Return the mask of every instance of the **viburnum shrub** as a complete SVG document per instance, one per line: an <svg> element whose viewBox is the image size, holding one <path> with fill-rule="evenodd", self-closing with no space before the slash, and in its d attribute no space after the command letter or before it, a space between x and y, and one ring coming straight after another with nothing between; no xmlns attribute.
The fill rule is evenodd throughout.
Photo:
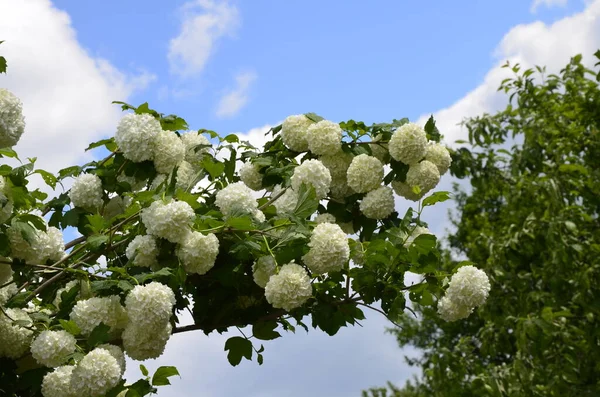
<svg viewBox="0 0 600 397"><path fill-rule="evenodd" d="M34 159L17 167L0 164L0 387L2 395L36 396L142 396L156 391L155 386L169 384L168 377L177 374L175 367L160 367L152 378L142 364L142 380L124 384L125 354L135 361L159 357L173 334L200 329L207 334L238 328L241 335L228 339L224 346L232 366L255 356L259 364L263 362L263 342L282 336L278 330L292 331L309 318L312 326L334 336L341 327L365 319L361 307L373 308L393 320L405 315L407 298L422 305L435 305L438 297L442 317L452 321L466 316L486 299L489 289L486 274L472 267L461 267L447 284L450 274L439 270L440 257L435 240L420 217L424 208L449 198L448 192L437 192L426 197L449 167L450 157L431 118L423 128L404 119L369 126L352 120L336 124L311 113L292 116L266 133L270 140L260 149L232 134L223 137L210 130L191 131L182 117L160 114L144 104L136 107L118 101L126 113L117 125L115 136L91 144L87 149L103 148L109 152L103 159L60 170L57 175L35 168ZM21 102L11 93L0 88L0 143L15 145L25 129ZM37 173L55 191L72 177L72 187L51 199L28 180ZM404 198L420 202L401 216L395 211L396 201ZM193 325L180 325L176 313L188 308L192 314ZM411 286L404 281L407 271L422 275L422 281ZM0 157L19 159L13 148L0 149ZM64 231L75 237L65 244Z"/></svg>

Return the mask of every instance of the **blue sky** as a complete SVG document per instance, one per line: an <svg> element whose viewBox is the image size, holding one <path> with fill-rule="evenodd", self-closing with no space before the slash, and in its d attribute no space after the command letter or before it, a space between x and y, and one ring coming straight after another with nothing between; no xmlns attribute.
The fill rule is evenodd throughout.
<svg viewBox="0 0 600 397"><path fill-rule="evenodd" d="M152 107L164 113L175 113L185 118L192 128L210 128L222 133L241 132L254 139L260 136L260 127L277 122L291 114L313 111L336 122L352 118L370 123L405 117L421 123L432 112L449 144L465 135L455 124L464 117L493 112L505 103L495 90L506 73L497 67L507 59L527 65L548 65L550 71L560 69L575 53L583 53L585 61L600 45L600 0L583 2L578 0L398 1L330 1L200 0L188 1L150 1L0 0L0 40L5 40L0 49L9 61L9 75L0 75L0 87L9 88L23 100L28 129L17 148L22 157L37 156L42 167L54 170L90 159L83 151L88 142L112 135L120 114L112 100L123 100L136 104L148 101ZM302 330L265 344L265 365L245 361L235 369L228 364L223 347L226 337L199 333L175 335L169 342L165 355L156 361L144 363L151 369L161 365L176 365L183 376L158 393L160 397L198 396L223 397L242 394L250 397L359 396L362 389L383 384L388 380L401 384L415 372L404 364L403 356L417 352L398 349L393 337L383 332L389 324L379 314L367 312L363 326L344 329L334 338L312 329L308 335ZM425 216L432 230L440 236L448 225L446 204L428 210ZM131 361L126 375L135 382L140 373ZM451 179L445 178L439 189L449 189Z"/></svg>

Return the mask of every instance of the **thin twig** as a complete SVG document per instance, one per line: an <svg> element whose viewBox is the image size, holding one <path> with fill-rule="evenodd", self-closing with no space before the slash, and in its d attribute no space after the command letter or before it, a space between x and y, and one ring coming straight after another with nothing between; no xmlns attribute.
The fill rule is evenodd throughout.
<svg viewBox="0 0 600 397"><path fill-rule="evenodd" d="M288 188L284 188L274 196L267 202L258 208L261 211L266 208L279 198L286 192Z"/></svg>
<svg viewBox="0 0 600 397"><path fill-rule="evenodd" d="M356 302L357 304L363 306L380 313L384 315L388 320L389 321L397 327L401 329L403 329L403 327L398 324L390 319L386 313L381 310L361 302Z"/></svg>
<svg viewBox="0 0 600 397"><path fill-rule="evenodd" d="M86 238L85 236L81 236L65 244L65 250L67 250L82 242L86 240Z"/></svg>

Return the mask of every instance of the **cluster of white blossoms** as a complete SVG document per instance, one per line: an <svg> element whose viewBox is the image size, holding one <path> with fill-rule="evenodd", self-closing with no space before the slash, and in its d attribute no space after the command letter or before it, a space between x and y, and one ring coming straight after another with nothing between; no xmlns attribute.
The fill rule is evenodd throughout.
<svg viewBox="0 0 600 397"><path fill-rule="evenodd" d="M423 234L432 235L433 235L428 228L420 226L415 226L411 233L406 240L404 246L406 247L410 247L416 238Z"/></svg>
<svg viewBox="0 0 600 397"><path fill-rule="evenodd" d="M163 352L172 330L170 320L175 302L175 296L172 290L167 286L157 282L152 282L144 286L138 285L130 291L125 300L125 307L129 321L121 336L126 353L134 360L144 360L160 356Z"/></svg>
<svg viewBox="0 0 600 397"><path fill-rule="evenodd" d="M329 223L319 223L313 230L308 245L310 248L308 252L302 259L313 274L322 274L341 270L349 260L350 250L347 236L337 224Z"/></svg>
<svg viewBox="0 0 600 397"><path fill-rule="evenodd" d="M293 115L286 118L282 124L281 132L280 132L284 145L291 150L298 152L303 152L308 150L307 132L309 127L314 123L304 115Z"/></svg>
<svg viewBox="0 0 600 397"><path fill-rule="evenodd" d="M101 322L110 327L111 334L116 335L127 325L128 321L127 313L121 304L119 296L114 295L105 297L94 297L87 299L77 301L70 314L70 319L74 321L81 331L83 335L88 336Z"/></svg>
<svg viewBox="0 0 600 397"><path fill-rule="evenodd" d="M353 159L347 171L347 180L348 186L358 193L366 193L379 187L383 180L384 170L382 162L375 157L364 154L362 154L353 158Z"/></svg>
<svg viewBox="0 0 600 397"><path fill-rule="evenodd" d="M454 321L468 317L472 313L473 309L483 304L487 298L491 287L487 275L481 270L470 265L460 267L452 277L445 294L438 303L438 312L441 318L447 321Z"/></svg>
<svg viewBox="0 0 600 397"><path fill-rule="evenodd" d="M362 213L367 217L373 219L383 219L389 216L394 211L395 207L394 197L392 189L387 186L382 186L367 193L360 203L359 207Z"/></svg>
<svg viewBox="0 0 600 397"><path fill-rule="evenodd" d="M186 148L184 143L175 132L169 131L160 131L155 138L154 143L154 165L157 172L163 174L170 174L174 167L180 164L184 160L186 152Z"/></svg>
<svg viewBox="0 0 600 397"><path fill-rule="evenodd" d="M52 372L49 373L44 376L41 387L42 395L45 397L76 397L71 390L71 381L72 373L75 367L74 365L59 366Z"/></svg>
<svg viewBox="0 0 600 397"><path fill-rule="evenodd" d="M330 191L332 196L337 199L342 199L355 193L348 185L347 176L347 171L353 159L351 154L343 152L332 155L326 155L319 158L325 167L330 171L331 179Z"/></svg>
<svg viewBox="0 0 600 397"><path fill-rule="evenodd" d="M326 197L330 189L331 177L329 170L318 160L307 160L295 168L291 180L292 187L296 192L303 183L310 186L314 187L316 193L316 197L319 199Z"/></svg>
<svg viewBox="0 0 600 397"><path fill-rule="evenodd" d="M278 197L273 203L276 209L278 215L284 216L289 215L293 213L297 205L298 199L296 192L290 188L286 189L281 195L282 189L281 185L276 185L272 193L271 197Z"/></svg>
<svg viewBox="0 0 600 397"><path fill-rule="evenodd" d="M322 120L316 123L311 124L307 130L307 136L308 148L313 154L320 155L330 155L338 153L341 149L341 144L343 132L338 123L326 120Z"/></svg>
<svg viewBox="0 0 600 397"><path fill-rule="evenodd" d="M419 186L420 190L420 194L425 194L437 186L440 180L440 174L437 167L432 163L426 160L410 166L406 176L406 182L410 187Z"/></svg>
<svg viewBox="0 0 600 397"><path fill-rule="evenodd" d="M265 287L265 296L268 302L275 308L281 308L287 311L290 311L303 305L312 295L312 287L309 276L305 269L299 265L292 262L282 266L277 274L271 276Z"/></svg>
<svg viewBox="0 0 600 397"><path fill-rule="evenodd" d="M322 213L324 214L319 214L314 218L314 222L318 224L324 223L328 223L335 224L336 220L335 216L329 213Z"/></svg>
<svg viewBox="0 0 600 397"><path fill-rule="evenodd" d="M33 341L31 344L31 352L34 359L40 364L49 367L57 367L64 363L67 357L71 354L75 352L77 341L73 335L63 330L56 331L46 330L40 333Z"/></svg>
<svg viewBox="0 0 600 397"><path fill-rule="evenodd" d="M444 175L450 167L452 159L448 150L445 146L440 143L431 141L427 147L427 151L424 159L434 164L435 164L438 169L440 175Z"/></svg>
<svg viewBox="0 0 600 397"><path fill-rule="evenodd" d="M13 208L14 208L13 201L10 194L9 188L4 177L0 177L0 223L4 223L9 219L12 214Z"/></svg>
<svg viewBox="0 0 600 397"><path fill-rule="evenodd" d="M148 235L137 235L128 245L125 252L126 256L134 265L144 267L152 267L158 264L157 257L159 253L155 237Z"/></svg>
<svg viewBox="0 0 600 397"><path fill-rule="evenodd" d="M6 357L16 359L22 356L29 348L34 332L30 328L33 324L27 312L21 309L15 308L5 308L0 315L0 357Z"/></svg>
<svg viewBox="0 0 600 397"><path fill-rule="evenodd" d="M271 276L275 275L276 269L276 263L275 258L269 255L265 255L267 256L262 256L253 264L252 268L253 274L253 278L255 283L262 288L265 288Z"/></svg>
<svg viewBox="0 0 600 397"><path fill-rule="evenodd" d="M407 123L396 129L389 142L389 153L394 159L408 165L412 165L417 163L426 155L428 142L425 130L416 124L412 123Z"/></svg>
<svg viewBox="0 0 600 397"><path fill-rule="evenodd" d="M68 195L74 206L86 209L93 210L103 205L103 194L104 192L100 178L94 174L89 174L82 174L75 179Z"/></svg>
<svg viewBox="0 0 600 397"><path fill-rule="evenodd" d="M16 145L24 131L25 125L24 117L22 111L22 103L16 96L6 89L0 88L0 148L10 147Z"/></svg>
<svg viewBox="0 0 600 397"><path fill-rule="evenodd" d="M202 161L203 157L209 150L210 142L204 135L194 132L189 131L180 137L185 146L185 160L195 167Z"/></svg>
<svg viewBox="0 0 600 397"><path fill-rule="evenodd" d="M219 252L219 239L212 233L205 235L198 231L194 231L187 234L177 249L176 253L185 268L186 272L202 275L206 273L214 266L216 258Z"/></svg>
<svg viewBox="0 0 600 397"><path fill-rule="evenodd" d="M227 217L235 213L246 214L252 215L256 213L258 205L256 200L253 195L252 191L242 182L235 182L227 186L216 193L215 203L225 217Z"/></svg>
<svg viewBox="0 0 600 397"><path fill-rule="evenodd" d="M141 219L149 234L176 243L180 242L186 235L189 231L195 217L194 211L190 205L183 201L170 201L168 204L161 201L154 201L150 206L142 210L141 215Z"/></svg>
<svg viewBox="0 0 600 397"><path fill-rule="evenodd" d="M400 196L412 201L418 201L423 195L422 191L418 194L413 191L411 186L405 183L398 181L392 181L391 185L395 193Z"/></svg>
<svg viewBox="0 0 600 397"><path fill-rule="evenodd" d="M152 160L154 155L154 141L156 137L162 130L160 122L150 114L137 114L131 113L123 116L118 124L115 136L115 141L126 159L136 162L141 162L147 160Z"/></svg>
<svg viewBox="0 0 600 397"><path fill-rule="evenodd" d="M240 178L245 185L249 188L253 190L257 191L262 189L262 185L263 175L259 171L259 167L249 162L243 164L239 171Z"/></svg>
<svg viewBox="0 0 600 397"><path fill-rule="evenodd" d="M64 250L65 246L62 232L58 229L54 227L47 227L45 231L35 229L35 237L30 243L25 240L20 230L12 227L7 229L7 233L11 247L11 256L32 264L43 264L49 260L56 261L61 259L65 254Z"/></svg>
<svg viewBox="0 0 600 397"><path fill-rule="evenodd" d="M114 357L109 350L98 347L88 353L80 360L72 371L69 390L75 396L98 397L103 396L111 389L115 387L121 380L121 367L117 358Z"/></svg>

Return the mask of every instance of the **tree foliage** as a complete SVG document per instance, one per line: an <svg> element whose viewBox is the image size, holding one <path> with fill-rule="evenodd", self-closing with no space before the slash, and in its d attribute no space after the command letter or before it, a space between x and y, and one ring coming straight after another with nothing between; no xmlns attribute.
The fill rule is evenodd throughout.
<svg viewBox="0 0 600 397"><path fill-rule="evenodd" d="M600 201L600 74L583 66L581 55L577 55L557 74L546 75L545 68L521 70L519 65L504 65L515 73L515 77L504 80L499 89L509 95L509 103L505 109L493 115L484 115L466 120L463 125L468 129L470 147L462 147L455 152L451 173L471 181L470 192L456 185L457 211L452 219L457 231L448 238L453 252L479 264L489 274L492 287L488 302L465 321L450 324L440 320L432 307L416 306L418 318L405 317L400 321L404 330L393 330L401 346L412 345L422 349L423 356L408 363L422 368L422 376L399 390L374 389L369 392L372 396L594 396L600 395L600 336L598 329L600 310L600 224L598 219ZM451 270L456 264L447 251L442 269ZM600 50L594 55L600 59Z"/></svg>

